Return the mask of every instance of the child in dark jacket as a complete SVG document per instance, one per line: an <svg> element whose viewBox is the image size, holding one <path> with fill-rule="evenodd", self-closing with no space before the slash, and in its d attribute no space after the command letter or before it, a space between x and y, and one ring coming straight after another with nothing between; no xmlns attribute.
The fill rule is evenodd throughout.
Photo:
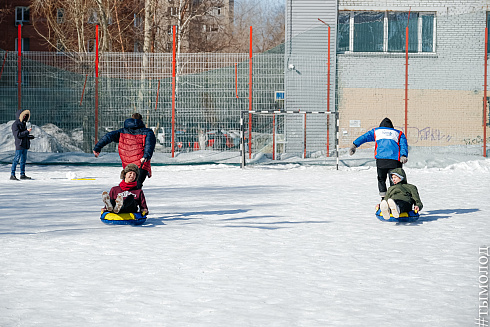
<svg viewBox="0 0 490 327"><path fill-rule="evenodd" d="M148 215L148 209L143 191L137 188L137 181L139 170L135 164L128 164L121 172L120 178L122 179L121 183L117 186L112 187L109 193L105 191L102 194L102 199L105 205L105 207L101 210L117 213L132 213L141 212L142 215Z"/></svg>
<svg viewBox="0 0 490 327"><path fill-rule="evenodd" d="M112 142L118 143L118 151L124 168L131 163L136 164L139 168L137 183L137 188L142 188L144 182L147 177L151 178L151 159L155 148L156 140L155 134L150 128L146 128L141 115L138 113L134 113L131 118L125 120L123 128L108 133L103 136L95 146L93 150L95 157L98 157L103 147Z"/></svg>
<svg viewBox="0 0 490 327"><path fill-rule="evenodd" d="M408 212L412 210L412 208L417 211L422 210L423 206L416 185L408 184L405 171L401 168L397 168L390 171L390 178L394 185L389 187L384 200L381 201L380 208L383 214L383 217L390 217L390 211L394 218L398 218L401 212Z"/></svg>

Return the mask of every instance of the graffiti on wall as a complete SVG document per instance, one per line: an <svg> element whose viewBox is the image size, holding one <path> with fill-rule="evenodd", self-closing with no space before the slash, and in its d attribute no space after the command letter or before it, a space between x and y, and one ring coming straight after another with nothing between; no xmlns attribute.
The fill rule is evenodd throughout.
<svg viewBox="0 0 490 327"><path fill-rule="evenodd" d="M453 136L447 133L446 133L439 129L431 127L425 127L421 129L414 127L408 127L408 135L412 143L416 143L420 141L433 141L446 142L450 142Z"/></svg>
<svg viewBox="0 0 490 327"><path fill-rule="evenodd" d="M466 145L472 145L479 144L483 143L484 139L482 136L479 135L474 138L467 138L463 139L463 141L465 144ZM490 137L488 137L486 141L490 143Z"/></svg>

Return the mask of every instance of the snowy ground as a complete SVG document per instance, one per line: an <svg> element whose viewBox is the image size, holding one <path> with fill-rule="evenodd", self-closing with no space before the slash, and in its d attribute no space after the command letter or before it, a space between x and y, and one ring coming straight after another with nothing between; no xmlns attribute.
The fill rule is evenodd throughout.
<svg viewBox="0 0 490 327"><path fill-rule="evenodd" d="M407 167L408 181L418 186L424 206L419 222L410 224L383 223L374 216L374 207L378 200L374 167L341 167L285 165L245 168L220 165L183 166L155 166L153 178L147 180L144 188L150 211L147 223L139 227L105 225L100 222L101 192L118 183L120 167L102 166L28 165L27 172L34 181L8 181L10 164L0 164L1 196L0 223L0 326L323 326L473 326L478 314L479 247L490 244L489 200L490 160L464 161L452 164L440 158L440 167L420 167L411 156L412 168ZM96 180L69 180L66 175L92 178Z"/></svg>

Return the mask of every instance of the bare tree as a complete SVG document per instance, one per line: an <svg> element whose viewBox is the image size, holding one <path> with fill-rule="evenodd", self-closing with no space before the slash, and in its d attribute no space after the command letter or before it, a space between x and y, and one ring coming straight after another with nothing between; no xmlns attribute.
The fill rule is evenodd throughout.
<svg viewBox="0 0 490 327"><path fill-rule="evenodd" d="M248 52L250 41L250 26L253 26L253 52L259 52L266 51L284 42L285 32L285 10L284 5L279 5L276 3L268 1L266 2L258 0L241 0L235 7L234 17L235 19L232 40L228 49L231 52Z"/></svg>
<svg viewBox="0 0 490 327"><path fill-rule="evenodd" d="M100 33L99 51L121 51L128 47L128 43L131 43L130 39L134 37L134 32L132 26L134 19L134 11L139 9L134 7L134 2L130 0L121 1L109 0L32 0L31 11L34 26L38 32L52 48L59 51L78 52L88 52L93 50L95 35L95 24L99 25Z"/></svg>
<svg viewBox="0 0 490 327"><path fill-rule="evenodd" d="M5 19L7 15L8 15L14 10L12 6L13 5L6 2L0 5L0 23Z"/></svg>

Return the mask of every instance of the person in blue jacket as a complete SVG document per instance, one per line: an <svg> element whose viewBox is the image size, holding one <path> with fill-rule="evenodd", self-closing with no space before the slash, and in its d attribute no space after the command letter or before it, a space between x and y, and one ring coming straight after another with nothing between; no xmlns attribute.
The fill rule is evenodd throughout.
<svg viewBox="0 0 490 327"><path fill-rule="evenodd" d="M392 122L389 118L384 118L378 127L370 130L356 139L353 143L349 150L349 154L353 155L358 147L367 142L375 142L375 149L374 156L376 160L378 186L379 194L383 200L387 191L386 181L389 171L395 168L402 168L402 165L408 161L408 148L406 136L402 131L394 129ZM394 185L393 184L390 178L390 185Z"/></svg>

